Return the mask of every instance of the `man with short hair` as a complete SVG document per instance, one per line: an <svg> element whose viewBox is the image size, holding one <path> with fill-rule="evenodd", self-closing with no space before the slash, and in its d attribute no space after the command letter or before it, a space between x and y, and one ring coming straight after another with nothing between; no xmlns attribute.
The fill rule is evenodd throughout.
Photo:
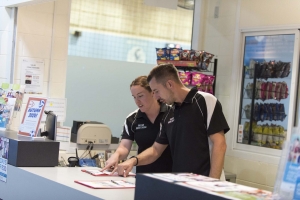
<svg viewBox="0 0 300 200"><path fill-rule="evenodd" d="M155 161L170 144L173 161L173 172L190 172L220 179L222 171L226 149L226 142L224 134L230 129L224 116L220 102L212 95L208 93L200 92L196 88L190 89L186 88L182 83L179 78L177 69L171 64L159 65L152 69L147 79L154 94L159 101L173 106L171 110L166 113L161 122L160 131L153 145L138 155L118 165L118 174L127 176L135 165L146 165ZM211 152L209 141L211 141Z"/></svg>

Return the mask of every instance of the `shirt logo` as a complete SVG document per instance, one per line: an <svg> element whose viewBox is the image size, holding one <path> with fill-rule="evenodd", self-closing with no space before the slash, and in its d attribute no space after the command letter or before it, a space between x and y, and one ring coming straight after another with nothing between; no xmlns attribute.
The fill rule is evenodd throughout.
<svg viewBox="0 0 300 200"><path fill-rule="evenodd" d="M168 124L169 124L173 122L174 122L174 117L173 117L169 119Z"/></svg>
<svg viewBox="0 0 300 200"><path fill-rule="evenodd" d="M136 130L141 129L146 129L148 127L143 124L138 124L138 127L137 125Z"/></svg>

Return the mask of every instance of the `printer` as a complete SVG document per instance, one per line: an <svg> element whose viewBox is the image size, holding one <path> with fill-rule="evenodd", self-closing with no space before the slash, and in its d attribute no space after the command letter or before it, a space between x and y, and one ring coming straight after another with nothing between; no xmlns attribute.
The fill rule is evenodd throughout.
<svg viewBox="0 0 300 200"><path fill-rule="evenodd" d="M79 144L87 144L91 142L95 144L111 144L112 134L110 128L106 125L100 122L90 121L82 122L84 121L73 121L73 126L71 132L71 142L73 142Z"/></svg>

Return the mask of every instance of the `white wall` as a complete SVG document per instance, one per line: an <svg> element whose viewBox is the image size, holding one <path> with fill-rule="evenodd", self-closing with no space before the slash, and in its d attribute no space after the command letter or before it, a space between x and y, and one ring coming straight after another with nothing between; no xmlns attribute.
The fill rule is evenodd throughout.
<svg viewBox="0 0 300 200"><path fill-rule="evenodd" d="M126 118L130 113L137 109L130 91L130 83L137 77L143 75L147 75L154 66L151 64L147 64L117 61L83 57L69 56L68 65L66 87L66 96L68 103L66 121L64 124L68 126L72 126L73 120L86 121L97 121L102 122L109 126L114 137L120 137L123 129L123 125Z"/></svg>
<svg viewBox="0 0 300 200"><path fill-rule="evenodd" d="M70 13L70 0L57 0L33 5L21 6L18 9L15 58L13 82L16 83L20 83L21 67L21 58L30 58L43 59L45 63L43 93L39 96L55 98L61 98L65 97L65 82L67 63L68 38ZM0 39L1 46L0 57L0 77L2 82L7 81L7 68L1 68L7 63L7 58L4 56L8 54L4 45L2 45L10 33L7 30L8 25L10 20L4 7L0 7ZM34 95L25 95L21 111L14 120L10 129L17 130L24 112L24 108L28 100L28 97Z"/></svg>
<svg viewBox="0 0 300 200"><path fill-rule="evenodd" d="M236 141L235 134L238 117L233 115L239 104L237 100L240 95L240 91L238 91L236 86L241 83L239 82L240 78L239 76L242 46L241 39L241 29L247 30L250 29L274 29L272 30L284 29L288 27L300 28L300 12L297 10L300 6L300 2L296 0L285 1L277 0L228 0L224 1L218 0L202 0L202 14L203 34L202 38L204 42L202 48L217 55L218 59L218 68L216 90L216 94L222 103L225 114L231 128L230 132L226 134L227 143L228 145L225 162L225 170L236 174L238 183L272 191L275 183L279 161L280 157L266 155L263 153L260 154L247 151L242 151L234 148L233 145ZM219 5L219 17L214 19L214 8Z"/></svg>
<svg viewBox="0 0 300 200"><path fill-rule="evenodd" d="M279 28L291 26L296 26L300 29L300 15L299 11L300 3L298 0L291 0L287 1L277 0L265 0L261 1L257 0L241 0L240 19L239 26L241 29L250 28L263 28L274 27Z"/></svg>
<svg viewBox="0 0 300 200"><path fill-rule="evenodd" d="M10 35L13 35L11 23L12 19L11 14L12 16L12 9L10 8L0 7L0 82L4 82L8 81L9 77L8 73L9 71L9 67L11 48L10 48L12 41L8 39Z"/></svg>

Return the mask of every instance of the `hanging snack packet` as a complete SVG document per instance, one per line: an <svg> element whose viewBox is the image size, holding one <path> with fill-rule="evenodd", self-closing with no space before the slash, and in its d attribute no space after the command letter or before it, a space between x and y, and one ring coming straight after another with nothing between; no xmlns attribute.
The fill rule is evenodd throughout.
<svg viewBox="0 0 300 200"><path fill-rule="evenodd" d="M207 79L207 75L205 80L204 80L202 85L201 86L203 92L207 92L208 94L209 87L210 83L209 85L210 82L208 78Z"/></svg>
<svg viewBox="0 0 300 200"><path fill-rule="evenodd" d="M199 87L203 85L205 80L207 79L206 75L204 74L202 74L198 72L192 72L192 76L191 85L194 85Z"/></svg>
<svg viewBox="0 0 300 200"><path fill-rule="evenodd" d="M274 99L278 100L279 102L281 99L281 95L280 97L282 84L281 82L275 82L275 87L274 91L275 89L275 94Z"/></svg>
<svg viewBox="0 0 300 200"><path fill-rule="evenodd" d="M190 50L190 56L189 60L192 61L196 60L195 59L195 50Z"/></svg>
<svg viewBox="0 0 300 200"><path fill-rule="evenodd" d="M178 71L179 77L181 81L184 85L190 85L191 77L191 72L187 71L186 72L182 70L180 70Z"/></svg>
<svg viewBox="0 0 300 200"><path fill-rule="evenodd" d="M282 82L281 84L280 95L280 99L286 99L288 96L288 87L286 83L287 82Z"/></svg>
<svg viewBox="0 0 300 200"><path fill-rule="evenodd" d="M190 50L182 50L180 53L180 60L186 60L184 61L190 60Z"/></svg>
<svg viewBox="0 0 300 200"><path fill-rule="evenodd" d="M166 48L165 52L166 56L166 60L170 60L170 49L168 48Z"/></svg>
<svg viewBox="0 0 300 200"><path fill-rule="evenodd" d="M166 48L156 48L157 60L166 60L167 59L166 52Z"/></svg>
<svg viewBox="0 0 300 200"><path fill-rule="evenodd" d="M209 80L209 84L212 85L214 84L215 76L211 75L206 75L208 80Z"/></svg>
<svg viewBox="0 0 300 200"><path fill-rule="evenodd" d="M180 53L181 49L179 48L170 48L170 60L180 60Z"/></svg>
<svg viewBox="0 0 300 200"><path fill-rule="evenodd" d="M212 75L208 75L206 76L208 81L208 85L206 90L208 91L205 91L211 94L214 94L213 87L214 82L215 78L216 77Z"/></svg>
<svg viewBox="0 0 300 200"><path fill-rule="evenodd" d="M204 51L200 51L196 50L194 52L193 60L197 62L195 63L198 65L200 65L198 64L202 62L202 55Z"/></svg>
<svg viewBox="0 0 300 200"><path fill-rule="evenodd" d="M208 67L211 62L211 61L214 56L213 54L207 52L203 52L202 55L201 61L198 65L199 70L207 70Z"/></svg>

